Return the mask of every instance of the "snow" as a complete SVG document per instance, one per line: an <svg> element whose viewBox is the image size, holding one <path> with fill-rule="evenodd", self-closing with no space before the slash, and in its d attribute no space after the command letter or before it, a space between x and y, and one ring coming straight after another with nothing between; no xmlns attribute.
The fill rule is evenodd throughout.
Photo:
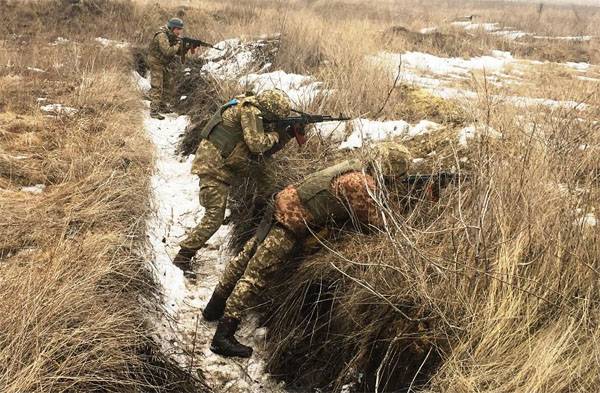
<svg viewBox="0 0 600 393"><path fill-rule="evenodd" d="M181 96L180 99L180 101L183 101L187 99L188 97L184 95L185 96Z"/></svg>
<svg viewBox="0 0 600 393"><path fill-rule="evenodd" d="M42 69L33 67L27 67L27 70L34 72L41 73L45 73L46 71Z"/></svg>
<svg viewBox="0 0 600 393"><path fill-rule="evenodd" d="M30 193L35 194L41 194L45 190L46 186L45 184L37 184L33 186L29 186L21 187L20 189L21 191Z"/></svg>
<svg viewBox="0 0 600 393"><path fill-rule="evenodd" d="M40 109L44 112L55 115L72 115L78 112L78 110L74 108L68 107L61 104L49 104L47 105L41 106Z"/></svg>
<svg viewBox="0 0 600 393"><path fill-rule="evenodd" d="M483 136L490 137L498 139L502 138L503 135L499 132L489 127L484 127L475 125L471 125L462 129L458 132L458 140L460 145L464 146L468 146L468 140L473 139L477 136Z"/></svg>
<svg viewBox="0 0 600 393"><path fill-rule="evenodd" d="M63 45L68 43L69 41L69 40L63 37L57 37L55 41L49 44L52 46Z"/></svg>
<svg viewBox="0 0 600 393"><path fill-rule="evenodd" d="M360 147L366 142L372 142L384 140L396 137L409 138L434 132L444 128L440 124L427 120L423 120L415 125L411 125L403 120L379 121L358 118L347 123L351 133L340 142L339 149L352 149ZM338 136L345 134L346 129L343 131L336 131ZM318 128L319 132L327 131Z"/></svg>
<svg viewBox="0 0 600 393"><path fill-rule="evenodd" d="M495 31L491 33L494 35L500 36L502 37L509 40L516 40L531 35L530 33L522 32L524 31L514 30L498 30L500 31Z"/></svg>
<svg viewBox="0 0 600 393"><path fill-rule="evenodd" d="M267 48L269 44L268 40L261 39L254 41L244 42L237 38L233 38L219 42L214 46L219 49L210 48L200 57L206 61L201 70L204 73L221 80L235 79L249 72L261 70L266 70L270 64L261 64L261 58L264 58L264 52Z"/></svg>
<svg viewBox="0 0 600 393"><path fill-rule="evenodd" d="M512 55L508 52L498 51L492 51L491 56L484 56L467 59L459 58L444 58L426 53L418 52L407 52L401 55L402 65L410 68L429 72L440 75L446 75L450 74L461 75L467 75L474 70L499 71L508 64L514 62ZM398 57L398 54L383 52L377 56L384 61L390 61L390 57L394 58Z"/></svg>
<svg viewBox="0 0 600 393"><path fill-rule="evenodd" d="M151 88L151 85L149 80L140 76L138 72L134 71L132 71L132 76L138 87L140 91L144 92L144 93L148 92Z"/></svg>
<svg viewBox="0 0 600 393"><path fill-rule="evenodd" d="M584 214L583 209L579 208L576 209L576 214L581 215L574 222L573 224L577 226L588 227L593 227L597 226L598 222L598 220L596 217L594 212L588 212Z"/></svg>
<svg viewBox="0 0 600 393"><path fill-rule="evenodd" d="M426 27L428 28L423 28L419 30L419 33L424 34L430 34L437 31L439 29L436 27Z"/></svg>
<svg viewBox="0 0 600 393"><path fill-rule="evenodd" d="M589 41L594 37L590 36L545 36L535 35L532 37L536 39L553 40L573 41L580 42Z"/></svg>
<svg viewBox="0 0 600 393"><path fill-rule="evenodd" d="M131 45L127 42L123 41L116 41L101 37L98 37L94 40L104 47L114 47L120 49L124 49L129 47Z"/></svg>
<svg viewBox="0 0 600 393"><path fill-rule="evenodd" d="M250 74L240 78L239 83L244 86L247 86L257 93L264 90L277 88L285 91L294 105L299 106L305 106L311 103L319 93L322 83L315 81L313 77L285 72L280 70L274 72L259 74Z"/></svg>
<svg viewBox="0 0 600 393"><path fill-rule="evenodd" d="M584 72L590 69L591 68L591 64L583 62L567 62L565 63L564 63L567 67L572 68L578 71L582 71Z"/></svg>

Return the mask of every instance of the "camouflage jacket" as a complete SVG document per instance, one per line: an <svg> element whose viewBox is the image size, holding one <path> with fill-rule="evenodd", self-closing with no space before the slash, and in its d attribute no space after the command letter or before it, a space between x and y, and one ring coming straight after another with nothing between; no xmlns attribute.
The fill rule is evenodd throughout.
<svg viewBox="0 0 600 393"><path fill-rule="evenodd" d="M180 39L167 27L163 25L154 35L148 50L149 61L151 62L160 63L164 65L168 65L180 51Z"/></svg>
<svg viewBox="0 0 600 393"><path fill-rule="evenodd" d="M242 135L242 141L236 144L232 152L224 158L217 146L207 140L203 140L198 147L192 167L192 173L201 176L208 176L213 177L229 184L234 184L237 177L250 175L252 166L257 164L257 158L266 153L280 142L286 142L291 139L287 137L280 141L280 132L264 132L261 110L257 107L254 97L240 98L239 104L229 107L222 112L222 126L229 129L233 133L238 133Z"/></svg>

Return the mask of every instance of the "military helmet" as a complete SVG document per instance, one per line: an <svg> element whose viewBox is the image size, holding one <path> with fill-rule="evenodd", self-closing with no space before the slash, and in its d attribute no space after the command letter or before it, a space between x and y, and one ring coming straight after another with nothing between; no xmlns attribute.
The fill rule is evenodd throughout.
<svg viewBox="0 0 600 393"><path fill-rule="evenodd" d="M410 153L404 145L396 142L382 142L375 145L372 149L372 165L379 170L384 177L402 176L406 174L409 168L411 157Z"/></svg>
<svg viewBox="0 0 600 393"><path fill-rule="evenodd" d="M182 20L178 18L170 18L167 23L167 27L170 29L179 28L183 29L184 28L184 24Z"/></svg>
<svg viewBox="0 0 600 393"><path fill-rule="evenodd" d="M289 98L282 90L276 89L272 89L268 90L264 90L256 96L260 111L266 112L265 115L269 117L282 118L289 116L291 109L291 103Z"/></svg>

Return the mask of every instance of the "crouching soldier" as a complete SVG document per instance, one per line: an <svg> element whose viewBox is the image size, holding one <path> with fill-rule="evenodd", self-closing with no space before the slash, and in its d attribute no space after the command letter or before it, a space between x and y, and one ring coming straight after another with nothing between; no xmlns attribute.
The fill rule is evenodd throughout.
<svg viewBox="0 0 600 393"><path fill-rule="evenodd" d="M154 35L148 49L148 61L150 70L151 86L149 94L151 100L150 107L150 117L162 120L164 119L160 112L169 112L167 104L173 93L173 84L172 65L177 56L181 54L181 45L180 38L183 32L184 25L182 20L178 18L172 18L167 22L166 26L161 27Z"/></svg>
<svg viewBox="0 0 600 393"><path fill-rule="evenodd" d="M399 179L407 173L410 161L410 154L404 146L389 141L376 146L368 160L347 160L311 175L298 185L291 185L279 192L274 199L274 221L264 239L260 241L260 227L256 236L246 243L242 251L228 264L207 305L203 311L203 317L209 321L220 319L211 346L211 351L224 356L250 357L253 349L239 343L234 336L244 311L260 304L260 294L268 286L271 274L279 269L286 269L286 260L295 245L309 235L311 230L327 227L339 227L352 218L363 224L380 226L382 222L381 214L373 197L377 191L387 189L377 182Z"/></svg>
<svg viewBox="0 0 600 393"><path fill-rule="evenodd" d="M289 99L281 90L267 90L256 95L240 97L229 101L216 112L201 132L201 140L192 167L192 172L200 177L200 202L206 211L200 222L180 244L180 249L173 262L189 278L195 278L191 260L223 223L230 187L245 177L254 176L256 165L263 165L264 160L258 160L259 157L269 155L281 149L291 138L291 130L277 130L267 132L262 121L272 121L287 117L292 109Z"/></svg>

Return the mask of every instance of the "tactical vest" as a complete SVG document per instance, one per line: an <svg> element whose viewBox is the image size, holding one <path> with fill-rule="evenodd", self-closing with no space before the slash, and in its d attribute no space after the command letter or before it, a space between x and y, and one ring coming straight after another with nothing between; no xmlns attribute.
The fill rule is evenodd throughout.
<svg viewBox="0 0 600 393"><path fill-rule="evenodd" d="M343 221L347 219L349 215L347 209L336 196L331 193L331 182L338 176L351 171L361 171L365 166L358 160L354 159L344 161L338 164L308 176L305 180L296 187L300 199L304 206L311 214L313 218L313 224L317 226L324 225L328 220L339 221Z"/></svg>
<svg viewBox="0 0 600 393"><path fill-rule="evenodd" d="M236 99L232 99L215 112L215 113L204 127L200 135L201 139L206 139L218 148L224 158L228 157L234 149L237 144L244 141L243 131L240 126L239 128L228 127L223 124L222 114L227 109L237 105L241 105L244 103Z"/></svg>
<svg viewBox="0 0 600 393"><path fill-rule="evenodd" d="M152 39L148 48L148 54L153 57L159 60L162 64L167 64L172 60L164 56L160 49L158 41L156 38L158 34L166 34L168 39L171 46L175 45L177 42L177 38L175 34L171 32L168 28L163 27L154 34Z"/></svg>

